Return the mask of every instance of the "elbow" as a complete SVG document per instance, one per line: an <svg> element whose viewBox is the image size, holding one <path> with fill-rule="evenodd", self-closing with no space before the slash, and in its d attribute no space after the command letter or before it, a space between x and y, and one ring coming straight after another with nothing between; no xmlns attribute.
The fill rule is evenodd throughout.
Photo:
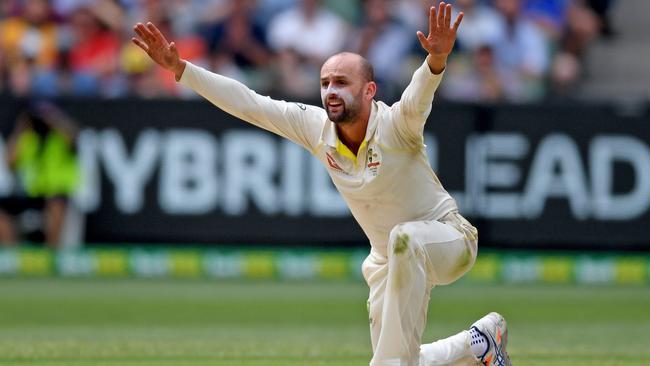
<svg viewBox="0 0 650 366"><path fill-rule="evenodd" d="M410 106L406 106L402 110L403 117L408 120L426 120L431 112L431 106L430 102L425 104L415 104Z"/></svg>

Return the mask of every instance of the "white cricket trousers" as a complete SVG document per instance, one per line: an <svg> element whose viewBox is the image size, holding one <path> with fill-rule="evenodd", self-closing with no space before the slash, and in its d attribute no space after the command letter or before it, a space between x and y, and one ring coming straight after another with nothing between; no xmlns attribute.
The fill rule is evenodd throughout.
<svg viewBox="0 0 650 366"><path fill-rule="evenodd" d="M477 230L455 210L439 220L410 222L402 223L395 226L390 233L387 258L373 250L363 263L362 273L370 289L368 305L373 356L369 366L401 366L476 365L481 364L470 349L469 331L465 331L433 343L421 345L421 338L426 322L430 291L434 286L452 283L468 271L474 263L477 255Z"/></svg>

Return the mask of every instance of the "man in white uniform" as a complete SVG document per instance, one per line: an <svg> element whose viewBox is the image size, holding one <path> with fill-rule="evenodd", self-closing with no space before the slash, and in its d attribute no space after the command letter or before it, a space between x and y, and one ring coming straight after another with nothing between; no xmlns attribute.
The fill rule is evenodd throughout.
<svg viewBox="0 0 650 366"><path fill-rule="evenodd" d="M221 109L241 119L291 140L307 149L323 163L371 243L371 252L363 264L362 272L370 288L368 306L373 354L370 366L463 365L511 365L506 351L507 339L506 322L500 314L491 313L474 323L469 329L437 342L421 345L431 288L455 281L471 268L477 255L477 230L459 214L456 203L444 189L429 165L423 142L423 128L430 112L434 93L441 80L447 58L453 47L462 15L451 25L452 6L441 2L438 9L431 7L429 17L429 34L417 33L421 45L428 53L426 60L415 72L400 101L390 106L374 100L376 89L372 67L362 56L349 53L336 54L326 61L321 70L321 95L324 108L274 100L257 94L237 81L212 73L181 59L174 43L169 43L153 24L138 24L133 28L139 37L132 40L155 61L175 74L177 81L191 88Z"/></svg>

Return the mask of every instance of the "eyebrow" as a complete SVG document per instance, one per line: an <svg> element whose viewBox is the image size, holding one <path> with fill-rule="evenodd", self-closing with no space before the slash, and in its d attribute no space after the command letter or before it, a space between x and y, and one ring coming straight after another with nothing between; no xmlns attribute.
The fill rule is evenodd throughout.
<svg viewBox="0 0 650 366"><path fill-rule="evenodd" d="M348 78L347 76L343 75L334 75L336 76L332 76L332 78L338 80L343 79L347 80ZM323 81L327 80L330 78L328 77L321 77L320 80Z"/></svg>

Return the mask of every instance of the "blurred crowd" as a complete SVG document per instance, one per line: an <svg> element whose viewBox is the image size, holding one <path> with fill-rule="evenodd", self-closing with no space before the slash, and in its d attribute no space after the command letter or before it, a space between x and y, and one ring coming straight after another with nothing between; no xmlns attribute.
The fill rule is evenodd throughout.
<svg viewBox="0 0 650 366"><path fill-rule="evenodd" d="M193 97L192 93L181 88L169 73L154 65L143 52L130 42L135 22L151 21L161 29L168 39L175 41L182 57L214 71L239 80L261 93L303 99L318 98L319 67L328 56L343 50L357 52L367 57L374 66L381 98L396 98L424 57L414 32L427 28L427 9L438 1L430 0L45 0L0 0L0 94L47 97L63 96L140 97ZM596 37L613 34L606 15L614 0L453 0L456 11L465 12L455 51L449 63L440 95L450 100L492 102L528 102L570 93L582 77L584 51Z"/></svg>

